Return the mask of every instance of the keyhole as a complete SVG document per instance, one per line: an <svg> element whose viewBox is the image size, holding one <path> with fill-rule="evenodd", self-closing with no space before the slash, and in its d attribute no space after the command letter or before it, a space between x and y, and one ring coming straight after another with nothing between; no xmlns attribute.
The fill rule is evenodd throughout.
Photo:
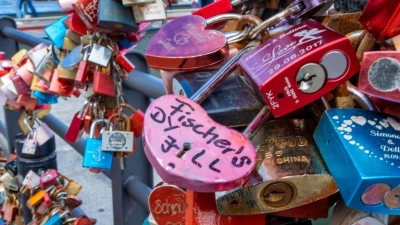
<svg viewBox="0 0 400 225"><path fill-rule="evenodd" d="M182 158L183 155L192 148L192 145L189 143L184 143L183 145L183 149L176 154L176 155L178 158Z"/></svg>
<svg viewBox="0 0 400 225"><path fill-rule="evenodd" d="M85 90L86 91L88 91L89 85L87 83Z"/></svg>
<svg viewBox="0 0 400 225"><path fill-rule="evenodd" d="M264 199L270 202L278 202L282 200L284 198L285 194L286 193L278 191L274 191L270 193L265 196L264 195Z"/></svg>

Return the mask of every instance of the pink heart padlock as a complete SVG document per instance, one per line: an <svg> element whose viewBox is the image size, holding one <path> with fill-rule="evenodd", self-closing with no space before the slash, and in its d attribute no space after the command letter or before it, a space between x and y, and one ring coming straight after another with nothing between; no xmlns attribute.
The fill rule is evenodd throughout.
<svg viewBox="0 0 400 225"><path fill-rule="evenodd" d="M256 154L253 146L249 140L239 132L221 125L215 122L209 117L204 109L198 104L191 101L186 97L178 95L167 95L157 99L150 105L145 114L144 124L143 141L144 150L149 161L164 181L181 187L199 192L213 192L227 190L240 186L247 180L255 164Z"/></svg>
<svg viewBox="0 0 400 225"><path fill-rule="evenodd" d="M223 33L215 30L209 30L205 29L207 25L206 20L199 16L191 15L180 17L163 26L154 36L150 42L146 51L146 59L149 66L156 69L169 70L190 70L204 68L218 63L222 61L228 56L229 48L226 38Z"/></svg>

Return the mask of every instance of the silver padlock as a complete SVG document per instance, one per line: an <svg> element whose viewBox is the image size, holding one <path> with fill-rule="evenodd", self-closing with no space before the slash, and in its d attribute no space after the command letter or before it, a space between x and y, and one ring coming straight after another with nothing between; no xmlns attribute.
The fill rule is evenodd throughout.
<svg viewBox="0 0 400 225"><path fill-rule="evenodd" d="M4 184L4 186L5 188L10 190L13 191L17 191L19 190L18 185L18 178L16 177L9 176L11 177L8 177Z"/></svg>
<svg viewBox="0 0 400 225"><path fill-rule="evenodd" d="M166 18L166 13L164 8L164 4L162 0L156 0L156 2L151 4L139 5L135 5L132 7L135 20L136 23L144 22L146 21L150 21L165 20Z"/></svg>
<svg viewBox="0 0 400 225"><path fill-rule="evenodd" d="M30 189L34 189L32 188L40 185L40 176L33 171L31 169L27 174L22 182L22 185L28 187Z"/></svg>
<svg viewBox="0 0 400 225"><path fill-rule="evenodd" d="M88 60L90 62L103 67L107 67L110 61L112 55L112 51L108 48L100 45L98 44L93 44Z"/></svg>
<svg viewBox="0 0 400 225"><path fill-rule="evenodd" d="M50 52L46 54L36 68L34 72L34 75L38 76L41 80L43 80L48 84L50 84L51 77L55 68L56 68L56 63L55 65L54 59L51 52Z"/></svg>
<svg viewBox="0 0 400 225"><path fill-rule="evenodd" d="M87 99L93 96L94 96L95 92L94 94L93 87L93 83L87 83L83 89L80 89L81 96L82 96Z"/></svg>
<svg viewBox="0 0 400 225"><path fill-rule="evenodd" d="M47 55L48 51L46 46L42 43L33 48L29 51L27 53L28 56L31 61L35 67L38 67L39 64L46 55Z"/></svg>

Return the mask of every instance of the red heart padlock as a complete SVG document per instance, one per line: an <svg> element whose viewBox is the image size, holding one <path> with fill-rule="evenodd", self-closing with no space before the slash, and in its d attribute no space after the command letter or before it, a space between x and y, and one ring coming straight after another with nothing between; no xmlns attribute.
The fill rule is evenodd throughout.
<svg viewBox="0 0 400 225"><path fill-rule="evenodd" d="M147 157L162 179L166 182L174 184L184 188L202 192L212 192L232 189L241 185L246 181L255 164L256 153L251 143L245 136L238 132L214 122L200 105L183 96L175 95L168 95L159 98L150 105L145 114L143 137L143 143L145 152Z"/></svg>
<svg viewBox="0 0 400 225"><path fill-rule="evenodd" d="M188 15L190 16L186 16L180 17L163 26L154 36L150 42L146 51L146 57L149 67L166 70L187 70L203 68L216 64L222 61L227 57L229 49L226 38L223 33L215 30L206 30L207 23L205 19L199 16Z"/></svg>

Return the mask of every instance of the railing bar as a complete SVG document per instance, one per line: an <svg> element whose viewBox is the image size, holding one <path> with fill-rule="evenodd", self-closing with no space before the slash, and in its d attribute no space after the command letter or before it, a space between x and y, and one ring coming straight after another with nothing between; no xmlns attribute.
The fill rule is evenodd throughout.
<svg viewBox="0 0 400 225"><path fill-rule="evenodd" d="M125 188L128 194L140 205L141 205L144 210L148 213L150 213L149 209L148 200L150 194L152 189L149 187L138 178L133 176L130 176L125 183Z"/></svg>
<svg viewBox="0 0 400 225"><path fill-rule="evenodd" d="M41 43L43 43L49 46L50 44L51 46L52 42L48 40L42 39L44 38L39 38L35 36L28 34L13 28L9 27L3 27L1 30L1 34L7 37L15 40L18 42L22 43L31 47L33 47Z"/></svg>
<svg viewBox="0 0 400 225"><path fill-rule="evenodd" d="M0 122L0 133L7 139L8 139L8 135L7 130L5 125L1 120Z"/></svg>

